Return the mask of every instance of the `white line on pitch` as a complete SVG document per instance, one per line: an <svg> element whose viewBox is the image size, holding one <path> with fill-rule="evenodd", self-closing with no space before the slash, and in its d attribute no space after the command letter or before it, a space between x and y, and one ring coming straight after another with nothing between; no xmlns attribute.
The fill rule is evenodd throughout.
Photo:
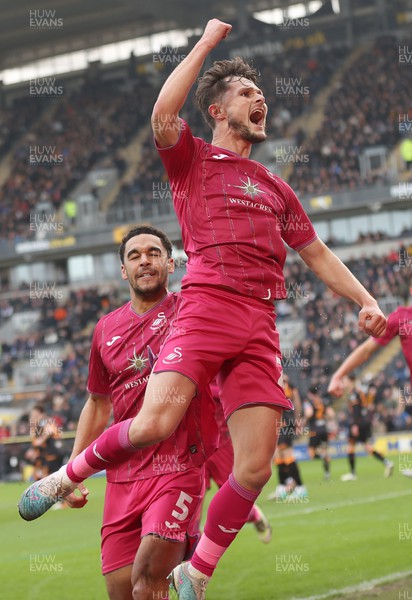
<svg viewBox="0 0 412 600"><path fill-rule="evenodd" d="M377 586L410 576L412 574L412 570L408 571L393 573L383 577L374 579L355 585L335 590L331 590L324 594L311 596L304 598L295 598L291 600L322 600L339 595L349 595L354 593L372 590Z"/></svg>
<svg viewBox="0 0 412 600"><path fill-rule="evenodd" d="M406 491L394 492L386 494L367 497L354 500L349 500L333 503L326 505L304 508L290 512L275 513L274 515L271 515L271 519L276 518L283 519L290 516L296 517L302 514L307 514L331 510L337 508L345 508L357 505L365 504L378 501L397 498L403 496L412 495L412 490L408 490ZM288 503L283 503L289 505Z"/></svg>

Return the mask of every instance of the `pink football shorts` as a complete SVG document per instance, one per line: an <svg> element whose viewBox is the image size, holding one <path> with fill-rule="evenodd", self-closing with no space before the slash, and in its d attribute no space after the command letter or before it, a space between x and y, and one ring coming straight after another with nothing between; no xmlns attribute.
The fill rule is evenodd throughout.
<svg viewBox="0 0 412 600"><path fill-rule="evenodd" d="M152 534L173 542L183 542L187 544L185 560L191 557L199 538L198 524L204 492L204 466L170 474L166 474L126 483L107 483L102 527L101 555L103 575L133 563L142 537Z"/></svg>
<svg viewBox="0 0 412 600"><path fill-rule="evenodd" d="M279 347L279 335L276 329L274 308L271 302L247 297L218 287L194 285L181 291L181 305L177 316L172 323L170 334L166 339L153 370L157 373L167 371L179 372L193 381L200 391L219 373L218 382L221 393L220 397L226 421L233 412L241 407L259 404L272 405L282 409L293 409L293 403L285 396L282 385L281 353Z"/></svg>

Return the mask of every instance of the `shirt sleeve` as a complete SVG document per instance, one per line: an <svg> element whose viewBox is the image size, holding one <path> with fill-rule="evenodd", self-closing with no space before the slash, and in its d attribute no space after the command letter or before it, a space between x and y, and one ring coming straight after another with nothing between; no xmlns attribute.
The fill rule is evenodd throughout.
<svg viewBox="0 0 412 600"><path fill-rule="evenodd" d="M399 316L397 310L390 314L387 320L387 324L386 329L384 335L378 338L373 338L376 343L382 346L386 346L391 340L399 334Z"/></svg>
<svg viewBox="0 0 412 600"><path fill-rule="evenodd" d="M197 154L197 146L196 141L187 123L182 119L180 119L181 125L179 138L174 146L164 147L159 147L155 139L154 142L160 157L171 181L184 178L188 173L191 167L192 162Z"/></svg>
<svg viewBox="0 0 412 600"><path fill-rule="evenodd" d="M100 334L100 328L98 323L95 329L93 336L89 360L89 372L88 376L87 389L89 393L106 396L110 396L111 394L109 375L101 357L99 349L98 338Z"/></svg>
<svg viewBox="0 0 412 600"><path fill-rule="evenodd" d="M282 239L292 248L297 251L302 249L317 239L317 234L309 218L292 188L286 182L281 181L281 187L286 205L285 211L280 218L282 235Z"/></svg>

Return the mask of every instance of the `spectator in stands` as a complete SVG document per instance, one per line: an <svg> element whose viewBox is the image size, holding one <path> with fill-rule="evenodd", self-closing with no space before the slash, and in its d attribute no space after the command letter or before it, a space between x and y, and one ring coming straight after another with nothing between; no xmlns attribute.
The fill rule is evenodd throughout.
<svg viewBox="0 0 412 600"><path fill-rule="evenodd" d="M0 421L0 440L3 439L10 437L10 427L4 421Z"/></svg>
<svg viewBox="0 0 412 600"><path fill-rule="evenodd" d="M412 168L412 139L408 138L406 138L401 142L400 147L400 153L403 160L408 171Z"/></svg>
<svg viewBox="0 0 412 600"><path fill-rule="evenodd" d="M25 454L34 467L34 478L37 480L54 471L62 466L62 457L58 441L61 437L61 430L56 424L55 420L47 415L42 405L35 405L30 412L30 432L32 448Z"/></svg>
<svg viewBox="0 0 412 600"><path fill-rule="evenodd" d="M12 382L13 378L14 369L13 365L13 361L11 355L7 354L6 354L2 361L2 371L6 377L9 384Z"/></svg>
<svg viewBox="0 0 412 600"><path fill-rule="evenodd" d="M77 202L71 198L69 197L64 203L64 211L69 227L75 227L76 223L77 213Z"/></svg>

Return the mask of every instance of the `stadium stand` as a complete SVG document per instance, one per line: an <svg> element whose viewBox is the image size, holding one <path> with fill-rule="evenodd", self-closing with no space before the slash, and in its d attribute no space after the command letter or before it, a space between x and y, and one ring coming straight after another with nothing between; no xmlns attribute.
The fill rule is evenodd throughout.
<svg viewBox="0 0 412 600"><path fill-rule="evenodd" d="M388 156L394 146L399 143L402 137L399 127L399 114L410 114L411 108L410 91L412 83L412 74L399 63L399 41L394 37L385 36L377 39L373 45L367 46L356 62L337 84L335 90L329 97L321 126L312 137L303 143L310 151L311 163L308 169L295 168L289 182L299 195L314 194L351 189L386 182L388 177L384 168L373 174L361 172L360 157L366 148L383 146ZM401 45L411 43L410 38L401 41Z"/></svg>
<svg viewBox="0 0 412 600"><path fill-rule="evenodd" d="M39 302L17 297L2 302L1 313L5 319L28 308L38 309L39 317L33 331L17 337L1 346L1 370L12 383L15 371L23 372L23 384L33 384L37 375L45 390L41 400L48 413L67 431L74 431L85 397L91 336L95 324L100 317L125 302L123 292L115 287L102 286L69 291L64 301L51 300ZM346 355L365 338L356 330L356 308L349 302L335 298L301 261L287 262L285 273L287 282L299 282L299 288L287 286L288 298L278 303L278 317L281 324L284 319L303 319L306 324L305 337L291 348L284 351L284 368L304 399L310 386L316 385L325 395L330 376ZM376 431L412 430L412 412L409 406L398 404L399 388L407 382L408 375L403 358L399 355L373 382L363 382L374 392L377 409L375 420ZM412 294L409 271L398 267L399 252L394 251L383 257L372 256L349 261L349 266L356 276L361 278L380 300L391 296L394 303L404 303ZM40 353L46 349L61 357L59 368L51 367L45 374L27 367L34 347ZM11 435L27 435L29 424L26 412L10 426L3 425L0 433L4 437ZM340 432L345 426L345 412L341 413ZM19 456L22 461L24 456L23 450Z"/></svg>
<svg viewBox="0 0 412 600"><path fill-rule="evenodd" d="M106 160L109 164L117 164L116 151L125 145L142 125L146 123L148 108L153 98L153 92L144 78L138 84L132 79L122 78L102 81L94 79L60 99L56 109L52 111L45 111L40 119L27 118L26 129L13 153L13 159L10 166L10 175L0 190L1 207L0 212L0 237L14 241L35 238L35 231L30 231L28 226L30 213L58 212L63 202L70 194L75 186L93 166ZM11 110L10 118L19 113L19 103ZM31 104L42 103L42 98L31 99Z"/></svg>
<svg viewBox="0 0 412 600"><path fill-rule="evenodd" d="M170 189L147 127L155 95L173 66L165 64L147 68L147 57L129 62L107 70L92 68L66 85L63 97L45 107L43 99L27 98L27 89L0 111L0 159L9 160L0 190L0 241L10 246L40 237L28 227L31 214L62 213L65 202L72 198L73 191L94 167L115 167L120 190L109 203L95 189L98 213L104 215L105 235L111 238L113 225L133 223L137 215L144 221L173 218ZM363 173L359 157L366 148L379 146L387 157L402 139L398 115L410 115L411 71L395 61L400 43L407 45L409 38L398 39L393 36L381 37L353 47L346 40L293 48L278 54L257 53L252 61L262 75L262 85L269 108L269 136L271 140L291 139L311 155L309 164L288 169L288 181L301 196L352 190L392 182L393 174L386 165L376 174ZM59 281L62 298L31 298L29 292L33 280L15 286L12 280L3 285L0 300L0 375L8 390L41 389L41 401L66 431L74 431L85 396L88 357L92 330L99 317L123 303L126 294L113 280L91 287L70 285L65 273ZM356 331L354 306L331 295L300 261L290 260L285 268L289 297L277 305L279 325L294 320L304 322L303 337L285 349L284 367L304 398L309 386L316 385L325 393L329 376L344 356L363 339ZM331 246L353 248L353 259L346 261L351 271L381 300L406 303L411 299L410 268L399 268L399 254L408 250L403 246L381 256L370 255L371 244L391 239L402 240L412 233L412 225L406 221L402 233L376 230L360 232L354 246L343 233L325 240ZM375 381L380 427L389 430L412 429L411 415L395 403L396 390L407 378L404 363L399 355ZM39 397L19 405L20 418L0 425L0 436L28 435L28 409ZM187 119L196 135L208 138L210 134L192 98L182 116ZM53 352L59 368L27 369L32 350ZM312 134L306 131L317 97L328 92L320 127ZM134 163L118 152L141 135L139 160ZM22 331L13 331L12 320L31 312L31 326ZM241 42L252 47L264 30L244 32ZM75 233L82 223L65 220L65 229ZM41 165L46 146L48 155L49 162ZM176 53L187 54L187 48L179 48Z"/></svg>

